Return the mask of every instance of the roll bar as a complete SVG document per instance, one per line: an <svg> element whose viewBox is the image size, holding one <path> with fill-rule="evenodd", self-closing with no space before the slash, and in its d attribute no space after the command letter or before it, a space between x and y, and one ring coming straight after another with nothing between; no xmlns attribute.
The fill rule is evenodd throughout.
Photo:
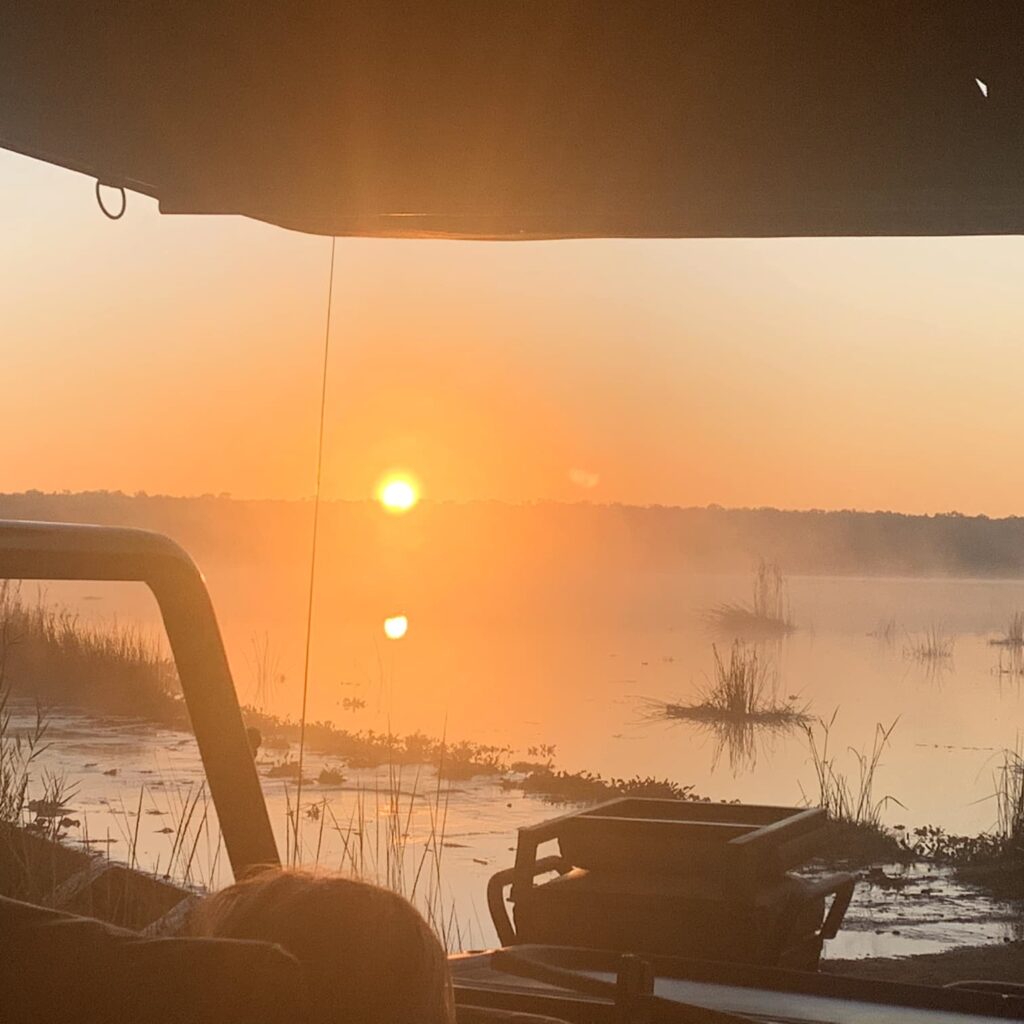
<svg viewBox="0 0 1024 1024"><path fill-rule="evenodd" d="M280 863L279 856L243 721L217 620L203 576L188 554L169 537L149 531L116 527L0 520L0 579L33 580L79 580L141 582L150 588L159 606L230 861L236 879L250 867Z"/></svg>

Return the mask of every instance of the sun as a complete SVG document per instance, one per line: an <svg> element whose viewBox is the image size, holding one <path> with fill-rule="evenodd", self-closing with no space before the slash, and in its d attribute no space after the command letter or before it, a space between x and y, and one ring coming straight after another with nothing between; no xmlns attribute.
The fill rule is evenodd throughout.
<svg viewBox="0 0 1024 1024"><path fill-rule="evenodd" d="M405 636L408 630L408 618L402 614L398 616L391 617L384 619L384 630L385 634L389 639L396 640L400 639Z"/></svg>
<svg viewBox="0 0 1024 1024"><path fill-rule="evenodd" d="M416 505L419 499L418 485L414 479L406 475L390 475L381 481L377 490L377 497L382 506L388 511L395 514L400 514L408 511Z"/></svg>

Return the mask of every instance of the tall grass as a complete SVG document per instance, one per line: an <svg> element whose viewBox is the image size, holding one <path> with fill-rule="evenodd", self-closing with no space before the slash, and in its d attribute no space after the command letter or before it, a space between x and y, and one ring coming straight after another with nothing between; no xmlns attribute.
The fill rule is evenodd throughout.
<svg viewBox="0 0 1024 1024"><path fill-rule="evenodd" d="M37 705L36 717L33 726L20 732L13 728L9 702L10 694L9 687L0 678L0 824L21 824L28 804L28 791L31 780L33 763L44 753L47 745L45 741L47 726L42 708Z"/></svg>
<svg viewBox="0 0 1024 1024"><path fill-rule="evenodd" d="M77 787L62 770L54 772L44 767L41 773L41 795L35 799L28 800L25 806L30 820L24 827L54 841L64 838L67 829L80 824L67 816L72 812L68 804L77 792Z"/></svg>
<svg viewBox="0 0 1024 1024"><path fill-rule="evenodd" d="M265 631L251 635L248 658L254 681L253 700L256 708L264 712L276 692L285 683L285 675L281 672L279 656L271 644L269 634Z"/></svg>
<svg viewBox="0 0 1024 1024"><path fill-rule="evenodd" d="M45 752L47 724L42 706L37 700L34 725L20 733L13 728L10 706L10 685L8 679L8 665L12 648L19 642L14 623L3 613L11 589L6 582L0 585L0 823L20 824L27 805L27 797L33 763Z"/></svg>
<svg viewBox="0 0 1024 1024"><path fill-rule="evenodd" d="M1017 847L1016 852L1020 853L1024 838L1024 759L1019 746L1015 750L1006 749L1003 753L1003 761L996 773L997 834L1003 842Z"/></svg>
<svg viewBox="0 0 1024 1024"><path fill-rule="evenodd" d="M41 600L33 604L24 601L19 585L10 581L0 582L0 638L6 638L6 675L19 692L47 700L63 700L89 706L110 713L144 717L172 726L187 722L173 661L164 653L159 639L132 627L114 623L101 628L87 623L66 609L47 606Z"/></svg>
<svg viewBox="0 0 1024 1024"><path fill-rule="evenodd" d="M705 612L705 618L715 632L753 639L785 636L797 628L791 613L787 583L779 565L761 558L754 573L752 584L752 599L750 604L738 603L723 603Z"/></svg>
<svg viewBox="0 0 1024 1024"><path fill-rule="evenodd" d="M71 687L70 698L115 711L136 714L150 712L154 717L178 719L177 679L171 662L162 654L159 644L136 631L115 626L105 631L85 625L69 613L23 602L16 584L0 582L0 823L26 829L57 843L79 829L79 842L89 849L88 820L71 819L69 805L78 787L65 773L48 770L40 761L48 748L48 722L39 694L62 695ZM162 864L160 855L150 864L140 863L139 835L146 789L141 787L134 813L121 804L121 815L113 814L127 848L126 864L190 886L211 885L217 875L221 844L219 830L213 829L204 785L182 797L170 788L165 789L169 802L167 811L150 808L159 815L170 814L173 823L171 851ZM20 689L36 693L35 719L21 731L13 727L10 676L18 679Z"/></svg>
<svg viewBox="0 0 1024 1024"><path fill-rule="evenodd" d="M457 916L455 905L445 881L443 868L450 790L444 783L443 760L432 785L426 783L423 765L410 766L394 761L387 766L384 776L375 775L371 785L360 784L347 800L336 801L322 798L301 807L294 805L288 792L285 862L335 870L399 892L418 908L450 951L464 949L471 930ZM341 852L335 863L323 864L326 829L340 837ZM299 814L312 826L300 831L294 827Z"/></svg>
<svg viewBox="0 0 1024 1024"><path fill-rule="evenodd" d="M190 785L183 790L171 790L168 794L167 812L169 816L172 830L168 835L170 847L165 859L161 856L147 868L166 880L201 890L209 890L215 887L219 877L223 853L223 842L219 827L215 827L210 800L204 783ZM154 802L151 809L159 809Z"/></svg>
<svg viewBox="0 0 1024 1024"><path fill-rule="evenodd" d="M875 798L875 783L882 756L889 744L898 719L886 726L879 722L876 726L870 751L862 751L848 746L847 752L856 764L856 773L849 773L841 768L831 745L832 731L838 712L834 712L830 720L819 719L814 723L804 723L818 791L814 803L825 810L834 822L877 829L882 829L882 813L889 804L903 805L891 795Z"/></svg>

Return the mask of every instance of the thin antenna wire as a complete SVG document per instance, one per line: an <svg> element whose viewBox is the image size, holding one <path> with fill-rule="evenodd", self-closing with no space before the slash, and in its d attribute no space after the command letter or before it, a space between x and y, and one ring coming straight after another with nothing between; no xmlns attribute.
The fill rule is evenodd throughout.
<svg viewBox="0 0 1024 1024"><path fill-rule="evenodd" d="M300 857L300 831L305 735L306 726L310 659L319 517L322 475L330 334L336 241L332 235L323 355L317 460L307 614L298 764L298 774L293 832L292 857L293 864L298 864Z"/></svg>

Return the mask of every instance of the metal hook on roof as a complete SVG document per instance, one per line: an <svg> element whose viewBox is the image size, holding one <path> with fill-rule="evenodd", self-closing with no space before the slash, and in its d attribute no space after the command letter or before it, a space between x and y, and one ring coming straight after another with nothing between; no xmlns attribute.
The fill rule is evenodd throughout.
<svg viewBox="0 0 1024 1024"><path fill-rule="evenodd" d="M101 189L104 186L98 178L95 184L95 193L97 202L101 210L105 216L112 220L118 220L122 218L126 210L126 193L123 186L106 186L120 191L121 201L120 211L113 213L106 207L103 200Z"/></svg>

